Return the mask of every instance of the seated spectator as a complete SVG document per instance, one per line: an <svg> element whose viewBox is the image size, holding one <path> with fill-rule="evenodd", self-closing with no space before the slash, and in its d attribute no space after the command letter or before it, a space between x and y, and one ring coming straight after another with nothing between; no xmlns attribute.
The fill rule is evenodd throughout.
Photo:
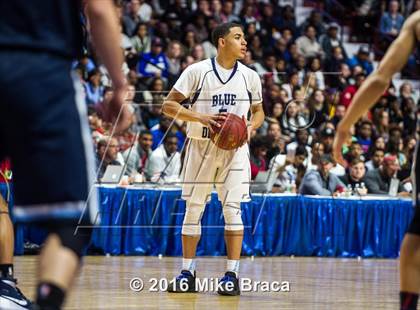
<svg viewBox="0 0 420 310"><path fill-rule="evenodd" d="M79 61L75 61L72 66L74 70L75 69L80 70L80 73L83 79L88 79L88 76L90 72L96 68L95 64L91 58L86 54L83 54Z"/></svg>
<svg viewBox="0 0 420 310"><path fill-rule="evenodd" d="M323 52L322 49L320 45L317 41L317 33L315 28L311 25L307 25L304 32L304 35L300 37L296 40L297 47L299 52L300 53L305 57L310 57L323 56Z"/></svg>
<svg viewBox="0 0 420 310"><path fill-rule="evenodd" d="M129 176L135 175L137 173L143 173L147 164L147 162L150 157L152 153L152 149L151 148L153 140L152 133L148 130L141 131L137 142L132 147L127 149L123 154L126 164L126 171Z"/></svg>
<svg viewBox="0 0 420 310"><path fill-rule="evenodd" d="M412 85L410 82L403 82L400 87L399 91L400 97L401 100L409 98L413 98L417 97Z"/></svg>
<svg viewBox="0 0 420 310"><path fill-rule="evenodd" d="M333 167L333 160L330 154L324 154L320 159L318 163L318 169L307 172L304 176L301 184L299 189L299 193L305 195L315 195L334 196L343 191L345 186L343 182L335 175L330 173L330 171Z"/></svg>
<svg viewBox="0 0 420 310"><path fill-rule="evenodd" d="M301 26L301 29L305 30L308 25L312 25L315 29L317 34L317 38L322 35L326 33L326 29L325 24L323 21L323 16L321 11L317 10L312 10L309 16L303 23Z"/></svg>
<svg viewBox="0 0 420 310"><path fill-rule="evenodd" d="M271 112L269 115L270 118L278 122L278 124L281 120L281 118L283 111L283 104L280 102L275 102L272 106Z"/></svg>
<svg viewBox="0 0 420 310"><path fill-rule="evenodd" d="M329 72L339 72L339 74L329 75L328 78L329 82L329 86L333 89L338 89L336 90L343 91L350 83L350 81L352 77L352 73L347 63L341 62L341 60L338 60L339 64L338 63L339 68L340 69L336 70L335 67L328 67L330 64L333 65L335 60L332 60L327 62L327 66L326 70Z"/></svg>
<svg viewBox="0 0 420 310"><path fill-rule="evenodd" d="M369 75L373 70L373 66L372 62L370 58L370 52L368 47L366 46L361 46L358 51L358 53L348 60L348 64L352 70L355 66L361 66L363 70L364 70L366 75Z"/></svg>
<svg viewBox="0 0 420 310"><path fill-rule="evenodd" d="M389 131L390 123L389 112L385 109L382 109L382 108L375 111L373 119L375 133L373 134L376 136L380 136L384 138L384 141L388 140L389 136Z"/></svg>
<svg viewBox="0 0 420 310"><path fill-rule="evenodd" d="M345 175L339 177L340 179L345 185L348 189L349 184L351 187L353 192L360 195L367 195L367 189L364 184L365 180L364 179L366 171L364 161L358 158L356 158L351 161L348 171ZM356 191L357 188L357 193Z"/></svg>
<svg viewBox="0 0 420 310"><path fill-rule="evenodd" d="M294 139L296 133L299 128L303 128L307 125L307 121L298 104L294 99L286 105L285 110L282 117L281 124L282 132Z"/></svg>
<svg viewBox="0 0 420 310"><path fill-rule="evenodd" d="M356 76L356 80L355 85L349 85L345 88L341 94L340 100L340 104L345 106L346 108L347 109L351 103L352 100L355 94L365 79L366 78L365 74L361 73Z"/></svg>
<svg viewBox="0 0 420 310"><path fill-rule="evenodd" d="M397 97L392 95L389 96L389 116L393 123L398 124L402 122L404 118L403 113L400 107L400 103ZM399 126L399 128L401 131L402 134L402 130Z"/></svg>
<svg viewBox="0 0 420 310"><path fill-rule="evenodd" d="M367 154L370 147L372 143L372 137L373 131L372 124L370 121L366 120L362 121L358 131L357 132L357 141L361 146L364 154Z"/></svg>
<svg viewBox="0 0 420 310"><path fill-rule="evenodd" d="M134 33L135 35L131 38L131 42L134 49L138 55L140 55L144 53L149 53L151 50L151 43L152 39L148 32L147 24L143 23L139 23L136 28Z"/></svg>
<svg viewBox="0 0 420 310"><path fill-rule="evenodd" d="M88 82L84 84L86 99L86 103L89 105L93 105L97 104L102 101L104 94L104 87L100 85L102 84L100 82L101 76L99 70L95 69L94 69L89 72L88 77Z"/></svg>
<svg viewBox="0 0 420 310"><path fill-rule="evenodd" d="M388 195L389 193L391 183L391 179L396 178L397 173L400 168L398 161L396 156L386 156L383 160L383 164L377 169L371 170L366 173L365 180L366 185L369 194L379 194ZM398 186L398 193L403 195L407 194L401 181Z"/></svg>
<svg viewBox="0 0 420 310"><path fill-rule="evenodd" d="M332 147L334 140L335 134L335 130L329 127L325 126L321 131L320 134L320 140L321 142L324 146L324 153L330 154L332 151Z"/></svg>
<svg viewBox="0 0 420 310"><path fill-rule="evenodd" d="M362 158L363 161L364 159L362 146L358 143L357 139L356 141L353 141L350 146L347 153L344 156L347 162L350 163L355 159Z"/></svg>
<svg viewBox="0 0 420 310"><path fill-rule="evenodd" d="M330 57L325 59L325 65L324 67L326 72L330 73L326 74L326 78L330 83L332 82L333 83L329 86L336 87L336 83L334 83L334 79L340 78L341 77L336 75L338 74L332 74L332 72L340 72L342 64L346 64L347 60L346 55L345 57L344 50L339 46L337 46L332 48L332 53Z"/></svg>
<svg viewBox="0 0 420 310"><path fill-rule="evenodd" d="M298 145L295 151L295 155L293 158L293 163L286 165L284 165L277 169L279 175L273 187L273 192L283 192L288 190L295 193L299 187L301 183L303 176L305 175L306 169L305 161L307 161L308 154L307 150L304 145ZM290 189L287 188L290 187Z"/></svg>
<svg viewBox="0 0 420 310"><path fill-rule="evenodd" d="M343 56L344 59L348 58L347 57L345 50L339 38L338 33L340 26L336 23L332 23L328 25L327 33L321 36L319 41L322 48L326 56L326 59L330 59L333 58L334 51L333 49L337 47L341 49Z"/></svg>
<svg viewBox="0 0 420 310"><path fill-rule="evenodd" d="M157 101L162 101L159 103L163 104L164 94L164 81L159 77L155 77L150 81L150 85L148 89L144 90L142 93L144 101L144 103L148 104L150 106L151 102L152 104L155 99L155 103L159 102Z"/></svg>
<svg viewBox="0 0 420 310"><path fill-rule="evenodd" d="M181 157L179 152L177 152L178 139L176 135L172 133L169 133L165 136L164 143L154 150L149 158L148 162L146 166L145 171L146 179L155 182L163 181L166 182L176 182L179 177L181 165Z"/></svg>
<svg viewBox="0 0 420 310"><path fill-rule="evenodd" d="M307 170L316 170L318 169L318 165L320 158L324 155L324 151L325 147L323 143L317 142L315 142L312 147L311 156L311 160L308 160Z"/></svg>
<svg viewBox="0 0 420 310"><path fill-rule="evenodd" d="M117 138L104 138L98 142L97 147L97 162L99 169L97 177L99 182L101 180L105 172L108 165L119 165L123 164L118 160L119 146Z"/></svg>
<svg viewBox="0 0 420 310"><path fill-rule="evenodd" d="M168 72L169 68L166 56L163 52L163 45L160 38L157 37L152 40L151 46L151 52L147 53L140 54L140 58L138 66L138 71L141 76L150 78L151 77L163 77L168 78Z"/></svg>
<svg viewBox="0 0 420 310"><path fill-rule="evenodd" d="M319 89L315 89L309 98L308 103L310 128L317 128L328 120L329 111L328 106L325 95L323 91Z"/></svg>
<svg viewBox="0 0 420 310"><path fill-rule="evenodd" d="M404 18L399 12L399 2L394 0L389 2L389 11L383 13L380 20L380 24L379 29L383 39L387 39L385 40L391 41L396 38L401 29L404 22Z"/></svg>
<svg viewBox="0 0 420 310"><path fill-rule="evenodd" d="M267 133L267 138L271 143L268 144L267 155L266 154L267 161L271 161L272 158L281 153L284 153L285 149L285 138L286 137L282 136L282 132L280 126L277 122L271 122L268 124Z"/></svg>
<svg viewBox="0 0 420 310"><path fill-rule="evenodd" d="M402 151L402 149L401 144L402 140L400 137L396 136L390 136L389 140L388 141L385 156L391 155L396 156L397 160L398 158L399 166L401 167L405 165L407 161L407 159L405 155Z"/></svg>
<svg viewBox="0 0 420 310"><path fill-rule="evenodd" d="M417 122L417 108L414 100L410 97L403 99L401 104L403 115L403 120L404 136L413 134L416 130Z"/></svg>
<svg viewBox="0 0 420 310"><path fill-rule="evenodd" d="M365 163L365 165L369 172L370 171L376 169L378 169L382 164L384 157L385 153L383 149L379 148L374 148L372 152L371 159Z"/></svg>
<svg viewBox="0 0 420 310"><path fill-rule="evenodd" d="M338 104L335 109L334 116L331 121L332 121L335 126L341 121L344 116L346 112L346 108L344 105Z"/></svg>
<svg viewBox="0 0 420 310"><path fill-rule="evenodd" d="M136 32L136 25L141 22L141 20L139 14L138 15L140 8L140 1L138 0L132 0L128 3L127 12L127 13L122 16L122 22L128 36L133 36Z"/></svg>
<svg viewBox="0 0 420 310"><path fill-rule="evenodd" d="M321 64L321 59L318 57L314 57L308 60L308 71L309 77L313 79L314 80L315 88L320 90L324 90L325 88L325 81L323 71Z"/></svg>
<svg viewBox="0 0 420 310"><path fill-rule="evenodd" d="M297 71L294 71L290 73L288 79L288 83L285 83L281 85L282 89L283 89L287 92L287 96L288 100L291 100L293 96L293 90L297 87L299 86L299 76Z"/></svg>
<svg viewBox="0 0 420 310"><path fill-rule="evenodd" d="M238 16L234 13L234 1L223 1L222 8L220 16L221 20L220 21L221 23L230 22L239 22L240 20Z"/></svg>
<svg viewBox="0 0 420 310"><path fill-rule="evenodd" d="M267 137L257 135L251 139L250 148L250 157L251 175L251 179L254 180L257 175L259 171L267 171L266 159L265 159L269 143Z"/></svg>
<svg viewBox="0 0 420 310"><path fill-rule="evenodd" d="M173 122L171 119L164 115L161 115L159 119L159 124L155 125L151 130L151 131L153 138L152 150L154 150L159 147L159 146L163 141L165 134L166 134L174 129L171 126ZM178 150L180 151L182 148L185 141L185 138L181 132L178 131L174 134L177 136L178 140Z"/></svg>
<svg viewBox="0 0 420 310"><path fill-rule="evenodd" d="M312 148L308 145L310 144L309 139L309 133L307 129L299 129L296 134L296 138L290 143L286 145L286 148L287 158L291 159L295 157L296 155L295 153L297 148L300 146L304 146L307 151L307 156L306 154L307 159L304 164L307 166L309 161L310 163L312 155L311 157Z"/></svg>
<svg viewBox="0 0 420 310"><path fill-rule="evenodd" d="M179 41L171 41L168 47L166 55L167 55L168 71L170 75L170 77L173 81L174 82L175 78L178 77L181 71L181 59L183 55L182 52L182 47ZM174 83L169 83L172 85Z"/></svg>
<svg viewBox="0 0 420 310"><path fill-rule="evenodd" d="M375 140L373 144L373 148L385 150L386 146L385 142L385 138L382 136L378 136Z"/></svg>

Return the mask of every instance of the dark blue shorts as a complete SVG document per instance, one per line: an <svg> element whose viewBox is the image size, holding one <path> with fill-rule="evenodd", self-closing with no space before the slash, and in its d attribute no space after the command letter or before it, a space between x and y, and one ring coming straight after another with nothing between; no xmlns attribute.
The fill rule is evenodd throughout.
<svg viewBox="0 0 420 310"><path fill-rule="evenodd" d="M414 171L414 180L412 180L413 184L413 190L414 194L413 201L415 204L415 211L413 219L409 227L408 232L413 234L420 235L420 159L419 142L417 142L416 148L414 156L414 160L415 160L413 169ZM412 174L413 176L413 171Z"/></svg>
<svg viewBox="0 0 420 310"><path fill-rule="evenodd" d="M71 74L71 61L48 53L11 50L0 50L0 160L6 156L11 159L14 179L14 197L15 203L14 214L16 221L43 221L53 219L78 219L91 208L91 212L96 212L96 195L92 189L95 172L92 141L88 127L86 107L83 97L80 83L76 77ZM88 197L92 198L87 204Z"/></svg>

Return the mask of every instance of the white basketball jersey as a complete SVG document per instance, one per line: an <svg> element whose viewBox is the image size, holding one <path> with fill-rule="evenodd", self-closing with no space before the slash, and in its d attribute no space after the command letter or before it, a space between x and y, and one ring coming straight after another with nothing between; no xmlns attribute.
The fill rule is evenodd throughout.
<svg viewBox="0 0 420 310"><path fill-rule="evenodd" d="M229 77L224 77L217 69L216 58L210 58L193 64L186 68L174 86L174 88L186 97L190 99L191 103L190 109L199 113L212 114L217 114L223 112L232 113L242 117L248 118L248 114L251 104L257 104L262 102L261 85L261 80L256 72L237 61ZM210 134L209 129L198 122L189 122L187 125L187 137L197 139L208 139Z"/></svg>

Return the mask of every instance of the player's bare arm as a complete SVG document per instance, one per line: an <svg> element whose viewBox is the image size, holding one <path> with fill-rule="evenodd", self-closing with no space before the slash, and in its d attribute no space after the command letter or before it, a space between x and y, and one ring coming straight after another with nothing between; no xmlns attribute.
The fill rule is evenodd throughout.
<svg viewBox="0 0 420 310"><path fill-rule="evenodd" d="M115 7L112 0L105 0L99 1L91 0L87 2L86 11L89 21L92 40L95 50L108 71L112 80L114 92L112 100L109 105L109 110L106 111L107 117L109 121L114 121L118 116L121 111L116 127L116 131L122 131L129 127L131 120L131 116L127 108L123 106L126 93L126 80L121 70L124 59L122 49L120 48L121 36L118 26L118 19Z"/></svg>
<svg viewBox="0 0 420 310"><path fill-rule="evenodd" d="M251 111L251 118L248 124L248 139L250 139L251 133L253 129L256 129L260 127L263 123L265 118L265 114L263 108L262 102L259 102L261 103L251 105L250 109Z"/></svg>
<svg viewBox="0 0 420 310"><path fill-rule="evenodd" d="M163 104L162 113L169 117L180 120L185 121L195 122L199 122L206 126L211 130L212 126L221 127L220 122L223 122L226 118L224 113L214 115L208 114L204 114L193 111L186 108L181 105L181 102L185 101L187 98L177 90L173 88L168 95Z"/></svg>
<svg viewBox="0 0 420 310"><path fill-rule="evenodd" d="M372 107L386 90L390 83L393 75L401 70L406 63L415 46L416 36L420 31L420 11L410 16L405 23L397 39L392 43L378 67L366 80L361 86L354 98L345 116L337 127L337 134L334 141L333 150L335 159L342 164L346 164L341 153L341 149L343 145L347 140L350 133L350 127Z"/></svg>
<svg viewBox="0 0 420 310"><path fill-rule="evenodd" d="M260 103L251 105L250 111L251 109L251 115L250 124L254 130L258 128L262 125L264 121L265 115L263 108L262 102Z"/></svg>

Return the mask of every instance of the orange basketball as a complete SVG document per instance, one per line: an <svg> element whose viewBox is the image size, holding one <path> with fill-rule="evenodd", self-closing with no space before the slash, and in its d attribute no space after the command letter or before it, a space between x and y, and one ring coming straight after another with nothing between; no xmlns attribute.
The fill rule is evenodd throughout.
<svg viewBox="0 0 420 310"><path fill-rule="evenodd" d="M224 122L220 123L223 126L219 127L212 127L213 131L210 136L211 140L220 148L226 150L232 150L237 148L243 145L247 140L247 127L245 121L240 117L235 114L228 113L226 118Z"/></svg>

